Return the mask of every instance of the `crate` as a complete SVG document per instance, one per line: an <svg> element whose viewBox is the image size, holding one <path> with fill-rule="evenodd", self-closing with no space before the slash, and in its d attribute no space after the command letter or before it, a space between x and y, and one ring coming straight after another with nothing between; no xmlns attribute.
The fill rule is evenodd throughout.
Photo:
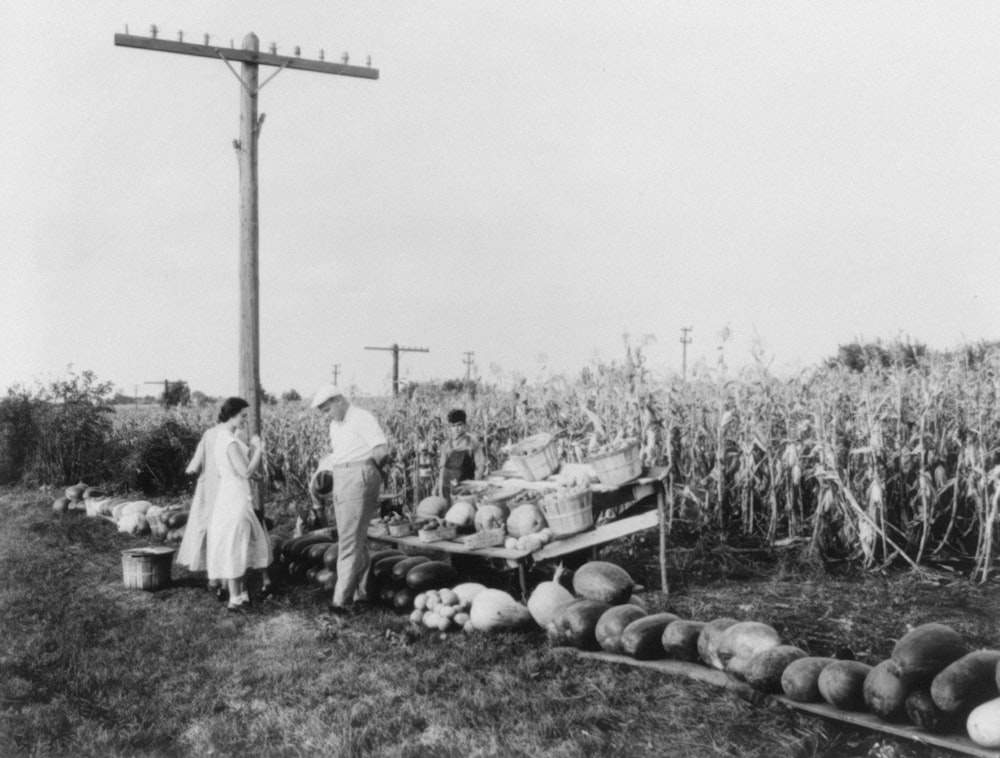
<svg viewBox="0 0 1000 758"><path fill-rule="evenodd" d="M554 537L565 537L585 531L594 526L594 517L592 503L592 493L589 487L564 493L554 493L543 498L540 505L548 526Z"/></svg>
<svg viewBox="0 0 1000 758"><path fill-rule="evenodd" d="M614 486L624 484L637 478L641 475L642 469L640 454L640 447L638 441L633 441L624 447L605 454L597 455L589 458L589 462L593 467L599 480L603 484Z"/></svg>
<svg viewBox="0 0 1000 758"><path fill-rule="evenodd" d="M408 520L395 523L388 523L388 535L395 537L404 537L413 535L416 530L416 525Z"/></svg>
<svg viewBox="0 0 1000 758"><path fill-rule="evenodd" d="M516 469L523 479L530 481L540 481L551 475L557 470L559 465L554 437L550 434L542 433L533 435L512 446L509 454L510 462Z"/></svg>
<svg viewBox="0 0 1000 758"><path fill-rule="evenodd" d="M171 578L171 569L176 547L154 547L126 549L122 551L123 580L126 588L133 589L140 589L150 591L161 589L169 585Z"/></svg>
<svg viewBox="0 0 1000 758"><path fill-rule="evenodd" d="M419 529L417 533L421 542L430 543L454 539L457 534L457 527L453 526L449 526L439 525L437 528L429 530L425 529Z"/></svg>
<svg viewBox="0 0 1000 758"><path fill-rule="evenodd" d="M504 527L484 530L460 537L459 540L467 549L477 549L502 545L506 537L506 531Z"/></svg>

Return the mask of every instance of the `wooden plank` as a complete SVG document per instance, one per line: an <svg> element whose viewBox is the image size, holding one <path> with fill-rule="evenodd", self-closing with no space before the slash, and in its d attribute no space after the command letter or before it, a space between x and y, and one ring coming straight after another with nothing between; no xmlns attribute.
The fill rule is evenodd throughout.
<svg viewBox="0 0 1000 758"><path fill-rule="evenodd" d="M115 33L114 38L114 45L150 50L176 53L228 61L264 65L370 79L374 80L379 78L379 70L374 68L348 65L347 64L293 57L240 49L188 43L162 39Z"/></svg>
<svg viewBox="0 0 1000 758"><path fill-rule="evenodd" d="M923 731L914 726L885 722L870 713L842 711L826 703L799 703L781 695L766 695L718 670L699 664L673 660L640 661L626 656L601 652L575 651L578 657L654 670L664 674L685 677L730 690L751 700L770 698L788 707L858 727L870 729L928 745L932 745L979 758L1000 758L1000 751L992 750L978 746L965 736L957 735L938 735Z"/></svg>

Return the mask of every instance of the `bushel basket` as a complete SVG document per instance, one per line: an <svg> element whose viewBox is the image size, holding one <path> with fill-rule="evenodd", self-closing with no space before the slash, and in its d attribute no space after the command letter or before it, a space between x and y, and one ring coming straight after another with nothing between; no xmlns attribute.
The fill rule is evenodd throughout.
<svg viewBox="0 0 1000 758"><path fill-rule="evenodd" d="M542 480L554 473L559 465L554 437L550 434L540 433L531 436L512 446L509 455L510 461L520 474L523 479L530 481Z"/></svg>
<svg viewBox="0 0 1000 758"><path fill-rule="evenodd" d="M633 480L640 476L642 472L642 467L640 455L640 446L636 440L619 449L590 457L588 461L594 469L599 481L603 484L614 486L623 484Z"/></svg>
<svg viewBox="0 0 1000 758"><path fill-rule="evenodd" d="M594 517L592 503L592 491L588 488L563 493L554 493L546 496L540 501L540 506L548 526L554 537L565 537L585 531L593 527L594 523Z"/></svg>
<svg viewBox="0 0 1000 758"><path fill-rule="evenodd" d="M150 591L161 589L169 585L171 577L171 568L176 548L170 547L149 547L122 550L123 579L125 587L132 589L140 589Z"/></svg>

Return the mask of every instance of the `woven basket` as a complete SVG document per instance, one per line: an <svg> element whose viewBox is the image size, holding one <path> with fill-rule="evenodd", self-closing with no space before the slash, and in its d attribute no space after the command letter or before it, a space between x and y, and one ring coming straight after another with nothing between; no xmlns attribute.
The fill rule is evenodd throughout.
<svg viewBox="0 0 1000 758"><path fill-rule="evenodd" d="M535 481L544 479L552 474L557 470L559 465L556 448L555 440L551 434L541 433L529 437L514 445L510 451L510 461L524 480Z"/></svg>
<svg viewBox="0 0 1000 758"><path fill-rule="evenodd" d="M642 471L639 442L630 442L626 447L601 455L590 457L589 462L593 467L600 483L613 486L626 483L639 477Z"/></svg>
<svg viewBox="0 0 1000 758"><path fill-rule="evenodd" d="M416 530L415 526L412 522L406 521L388 524L388 532L390 536L397 537L404 537L412 535Z"/></svg>
<svg viewBox="0 0 1000 758"><path fill-rule="evenodd" d="M367 534L370 536L384 536L390 534L386 524L377 519L371 521L367 530Z"/></svg>
<svg viewBox="0 0 1000 758"><path fill-rule="evenodd" d="M475 532L472 534L460 537L459 539L466 548L473 549L502 545L506 537L506 530L502 527Z"/></svg>
<svg viewBox="0 0 1000 758"><path fill-rule="evenodd" d="M153 591L166 587L170 583L172 563L176 549L171 547L129 548L122 551L123 580L126 588L133 589L139 589Z"/></svg>
<svg viewBox="0 0 1000 758"><path fill-rule="evenodd" d="M541 508L548 526L552 532L554 537L561 537L573 535L587 530L593 527L594 521L591 490L589 488L575 491L567 496L556 499L555 496L548 496L541 501Z"/></svg>

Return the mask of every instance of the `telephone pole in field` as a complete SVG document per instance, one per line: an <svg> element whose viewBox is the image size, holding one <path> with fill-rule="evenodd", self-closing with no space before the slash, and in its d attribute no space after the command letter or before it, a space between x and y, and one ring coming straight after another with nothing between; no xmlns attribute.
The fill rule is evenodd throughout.
<svg viewBox="0 0 1000 758"><path fill-rule="evenodd" d="M372 350L391 351L393 354L393 378L392 382L393 392L393 397L398 396L399 373L399 352L429 352L428 348L419 348L401 347L395 343L388 347L365 347L364 350Z"/></svg>
<svg viewBox="0 0 1000 758"><path fill-rule="evenodd" d="M471 379L471 369L474 363L473 359L474 353L473 351L465 351L463 361L466 367L465 383L468 385Z"/></svg>
<svg viewBox="0 0 1000 758"><path fill-rule="evenodd" d="M250 435L261 433L260 403L261 397L259 359L259 280L258 152L257 145L264 114L258 118L257 99L259 91L279 73L287 68L376 80L379 76L379 70L369 67L349 66L346 52L341 63L326 62L322 50L319 60L303 59L297 46L294 56L278 55L274 43L270 47L270 53L260 53L258 36L251 32L245 36L241 48L211 46L208 34L204 35L204 45L183 42L183 32L179 32L177 42L158 38L158 29L154 24L149 38L126 34L114 34L114 45L155 51L204 57L223 62L239 81L241 93L240 138L233 142L239 163L240 207L240 361L239 393L250 405ZM255 510L262 511L263 499L259 483L251 481ZM258 82L258 70L261 65L276 67L276 71L262 82ZM239 73L232 65L237 62L242 65Z"/></svg>
<svg viewBox="0 0 1000 758"><path fill-rule="evenodd" d="M682 345L682 377L686 382L686 365L687 345L691 343L692 339L688 336L692 329L691 327L684 327L681 329L682 335L680 341Z"/></svg>
<svg viewBox="0 0 1000 758"><path fill-rule="evenodd" d="M333 382L334 386L338 386L338 379L340 368L339 364L334 364L332 372L333 374Z"/></svg>

